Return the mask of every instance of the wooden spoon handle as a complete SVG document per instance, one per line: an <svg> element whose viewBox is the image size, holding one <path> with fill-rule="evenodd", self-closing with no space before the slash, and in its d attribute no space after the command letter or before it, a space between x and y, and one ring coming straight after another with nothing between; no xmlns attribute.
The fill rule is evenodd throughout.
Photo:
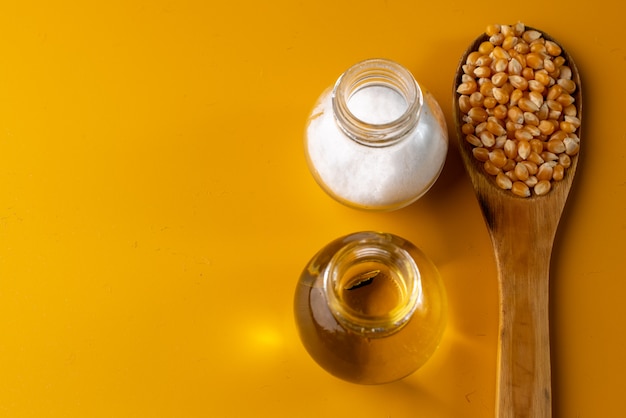
<svg viewBox="0 0 626 418"><path fill-rule="evenodd" d="M506 249L500 246L498 265L500 280L500 329L498 357L497 418L551 418L551 379L549 329L549 264L539 257L533 257L534 250L529 251L528 258L520 258L518 251Z"/></svg>
<svg viewBox="0 0 626 418"><path fill-rule="evenodd" d="M498 358L497 418L551 418L551 380L550 357L549 302L549 269L554 234L558 221L551 216L541 216L541 209L512 205L500 207L499 216L490 222L490 230L496 256L500 293L500 326ZM542 206L537 201L534 206Z"/></svg>

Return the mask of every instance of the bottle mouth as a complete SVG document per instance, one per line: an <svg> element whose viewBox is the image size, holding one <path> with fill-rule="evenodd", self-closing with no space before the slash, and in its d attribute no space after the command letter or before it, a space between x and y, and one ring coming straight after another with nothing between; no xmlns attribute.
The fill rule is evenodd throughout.
<svg viewBox="0 0 626 418"><path fill-rule="evenodd" d="M356 64L343 73L336 82L332 94L332 106L337 123L347 136L364 145L378 147L390 145L400 140L416 126L419 119L423 103L423 97L420 87L410 72L398 63L385 59L369 59Z"/></svg>
<svg viewBox="0 0 626 418"><path fill-rule="evenodd" d="M371 232L360 239L349 243L338 251L331 259L324 275L324 287L330 309L337 320L347 328L370 337L385 336L397 331L408 322L417 307L422 296L421 279L419 270L412 256L404 249L392 241L396 238L390 234L381 234Z"/></svg>

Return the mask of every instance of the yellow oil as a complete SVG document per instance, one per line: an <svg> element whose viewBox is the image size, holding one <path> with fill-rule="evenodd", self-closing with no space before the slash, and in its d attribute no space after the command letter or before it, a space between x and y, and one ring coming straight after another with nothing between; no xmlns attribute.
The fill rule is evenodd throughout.
<svg viewBox="0 0 626 418"><path fill-rule="evenodd" d="M376 336L347 327L333 315L329 307L323 284L323 276L320 272L319 257L303 273L297 286L295 297L295 317L301 340L308 352L319 365L334 376L351 382L363 384L378 384L398 380L414 372L430 358L438 345L445 327L446 307L445 291L436 268L418 249L412 249L412 253L420 269L421 294L412 317L401 327L393 332ZM359 264L348 270L341 280L338 295L340 301L355 312L380 316L400 308L407 298L396 271L386 265L373 262Z"/></svg>

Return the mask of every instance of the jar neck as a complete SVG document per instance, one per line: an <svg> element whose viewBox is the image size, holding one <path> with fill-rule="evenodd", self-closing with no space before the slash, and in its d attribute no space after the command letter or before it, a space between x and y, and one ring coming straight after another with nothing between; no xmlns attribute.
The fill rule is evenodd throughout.
<svg viewBox="0 0 626 418"><path fill-rule="evenodd" d="M419 119L423 103L423 96L420 88L410 72L402 66L392 61L384 59L370 59L354 65L341 75L335 84L332 94L332 103L334 115L338 125L348 137L364 145L375 147L387 146L399 141L415 128ZM361 100L366 109L358 113L356 106L352 101L358 94L361 95L368 90L372 93L364 96ZM395 99L390 98L395 95Z"/></svg>
<svg viewBox="0 0 626 418"><path fill-rule="evenodd" d="M325 272L323 285L329 308L337 320L346 328L369 337L386 336L399 330L409 321L418 305L422 294L420 272L412 256L394 242L395 237L389 234L368 233L359 240L350 242L339 250L331 259Z"/></svg>

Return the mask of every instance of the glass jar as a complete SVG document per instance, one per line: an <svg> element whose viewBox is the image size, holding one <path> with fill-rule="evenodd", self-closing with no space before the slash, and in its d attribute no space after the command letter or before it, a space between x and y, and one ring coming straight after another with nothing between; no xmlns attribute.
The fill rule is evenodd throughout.
<svg viewBox="0 0 626 418"><path fill-rule="evenodd" d="M318 100L308 119L305 134L305 152L309 168L318 184L331 196L342 203L355 208L370 210L392 210L401 208L415 201L430 189L439 176L447 155L448 137L445 119L440 107L432 95L417 83L410 72L401 65L387 59L370 59L354 65L341 75L333 87L329 87Z"/></svg>
<svg viewBox="0 0 626 418"><path fill-rule="evenodd" d="M446 297L444 287L435 265L413 244L393 234L372 232L359 232L334 240L316 254L303 271L296 289L294 303L294 314L301 341L310 355L320 366L333 375L347 381L363 384L378 384L390 382L406 377L424 364L432 355L440 342L446 323Z"/></svg>

